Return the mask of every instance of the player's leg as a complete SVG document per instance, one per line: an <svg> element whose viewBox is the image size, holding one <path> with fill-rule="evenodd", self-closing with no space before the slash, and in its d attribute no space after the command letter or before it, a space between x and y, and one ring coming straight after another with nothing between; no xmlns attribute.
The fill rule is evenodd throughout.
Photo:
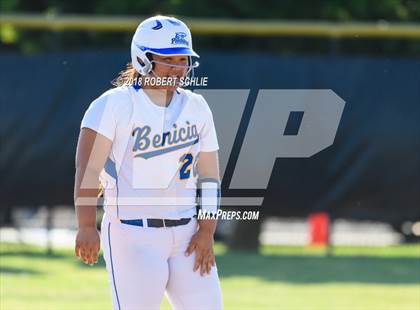
<svg viewBox="0 0 420 310"><path fill-rule="evenodd" d="M163 299L168 276L168 265L167 261L168 253L165 253L164 247L165 243L170 241L164 231L154 228L145 228L127 225L119 222L117 220L109 219L105 216L102 225L101 237L102 241L102 246L110 281L112 292L114 309L118 310L135 309L159 309L162 299Z"/></svg>
<svg viewBox="0 0 420 310"><path fill-rule="evenodd" d="M184 253L192 236L196 230L197 224L197 220L195 219L187 225L172 228L174 233L176 243L177 243L176 253L169 258L169 277L166 292L169 298L170 302L174 309L210 309L214 310L223 309L221 289L216 266L211 269L211 273L201 276L199 270L193 273L193 268L195 256L195 252L186 258Z"/></svg>

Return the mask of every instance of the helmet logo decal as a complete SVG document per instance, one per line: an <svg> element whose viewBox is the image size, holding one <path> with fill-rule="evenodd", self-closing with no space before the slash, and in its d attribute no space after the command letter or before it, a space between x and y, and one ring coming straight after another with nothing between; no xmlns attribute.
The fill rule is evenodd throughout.
<svg viewBox="0 0 420 310"><path fill-rule="evenodd" d="M168 19L168 23L169 21L172 25L176 26L180 26L181 25L179 21L174 19Z"/></svg>
<svg viewBox="0 0 420 310"><path fill-rule="evenodd" d="M178 44L189 45L189 42L184 38L187 37L187 34L183 32L177 32L175 35L175 37L171 39L171 44Z"/></svg>
<svg viewBox="0 0 420 310"><path fill-rule="evenodd" d="M156 20L156 25L153 27L151 28L154 30L158 30L162 28L162 23L158 20Z"/></svg>

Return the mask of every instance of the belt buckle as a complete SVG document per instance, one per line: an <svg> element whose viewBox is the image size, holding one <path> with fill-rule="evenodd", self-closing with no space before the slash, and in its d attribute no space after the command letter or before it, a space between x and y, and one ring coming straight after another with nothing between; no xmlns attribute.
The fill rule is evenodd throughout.
<svg viewBox="0 0 420 310"><path fill-rule="evenodd" d="M163 223L163 227L166 228L166 226L165 219L162 219Z"/></svg>

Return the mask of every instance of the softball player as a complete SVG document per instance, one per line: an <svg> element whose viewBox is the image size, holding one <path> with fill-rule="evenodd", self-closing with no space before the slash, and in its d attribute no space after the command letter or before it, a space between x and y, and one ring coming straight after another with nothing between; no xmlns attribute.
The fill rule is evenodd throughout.
<svg viewBox="0 0 420 310"><path fill-rule="evenodd" d="M179 81L199 64L191 59L199 56L193 51L190 31L183 22L172 17L156 16L143 21L136 30L131 45L132 63L116 80L117 87L108 91L92 102L82 120L76 158L75 201L78 224L75 252L85 263L93 264L97 262L101 239L105 261L111 285L114 309L158 309L166 292L174 309L222 309L221 292L213 250L213 237L217 220L197 220L197 211L216 213L219 206L220 190L218 160L218 144L212 114L204 98L180 87ZM88 203L98 192L98 179L104 189L104 206L105 212L101 225L101 237L96 229L96 205ZM155 82L163 78L175 82L166 84Z"/></svg>

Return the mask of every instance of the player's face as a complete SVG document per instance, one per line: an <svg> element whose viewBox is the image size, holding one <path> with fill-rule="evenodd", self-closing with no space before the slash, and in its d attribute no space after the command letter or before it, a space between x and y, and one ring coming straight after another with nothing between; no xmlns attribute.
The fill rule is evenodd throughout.
<svg viewBox="0 0 420 310"><path fill-rule="evenodd" d="M164 86L158 87L162 89L174 90L179 86L179 80L183 77L185 77L189 69L188 64L188 57L183 55L177 56L165 56L153 55L153 59L154 67L153 71L156 76L161 77L172 78L178 82L173 83L169 86Z"/></svg>

